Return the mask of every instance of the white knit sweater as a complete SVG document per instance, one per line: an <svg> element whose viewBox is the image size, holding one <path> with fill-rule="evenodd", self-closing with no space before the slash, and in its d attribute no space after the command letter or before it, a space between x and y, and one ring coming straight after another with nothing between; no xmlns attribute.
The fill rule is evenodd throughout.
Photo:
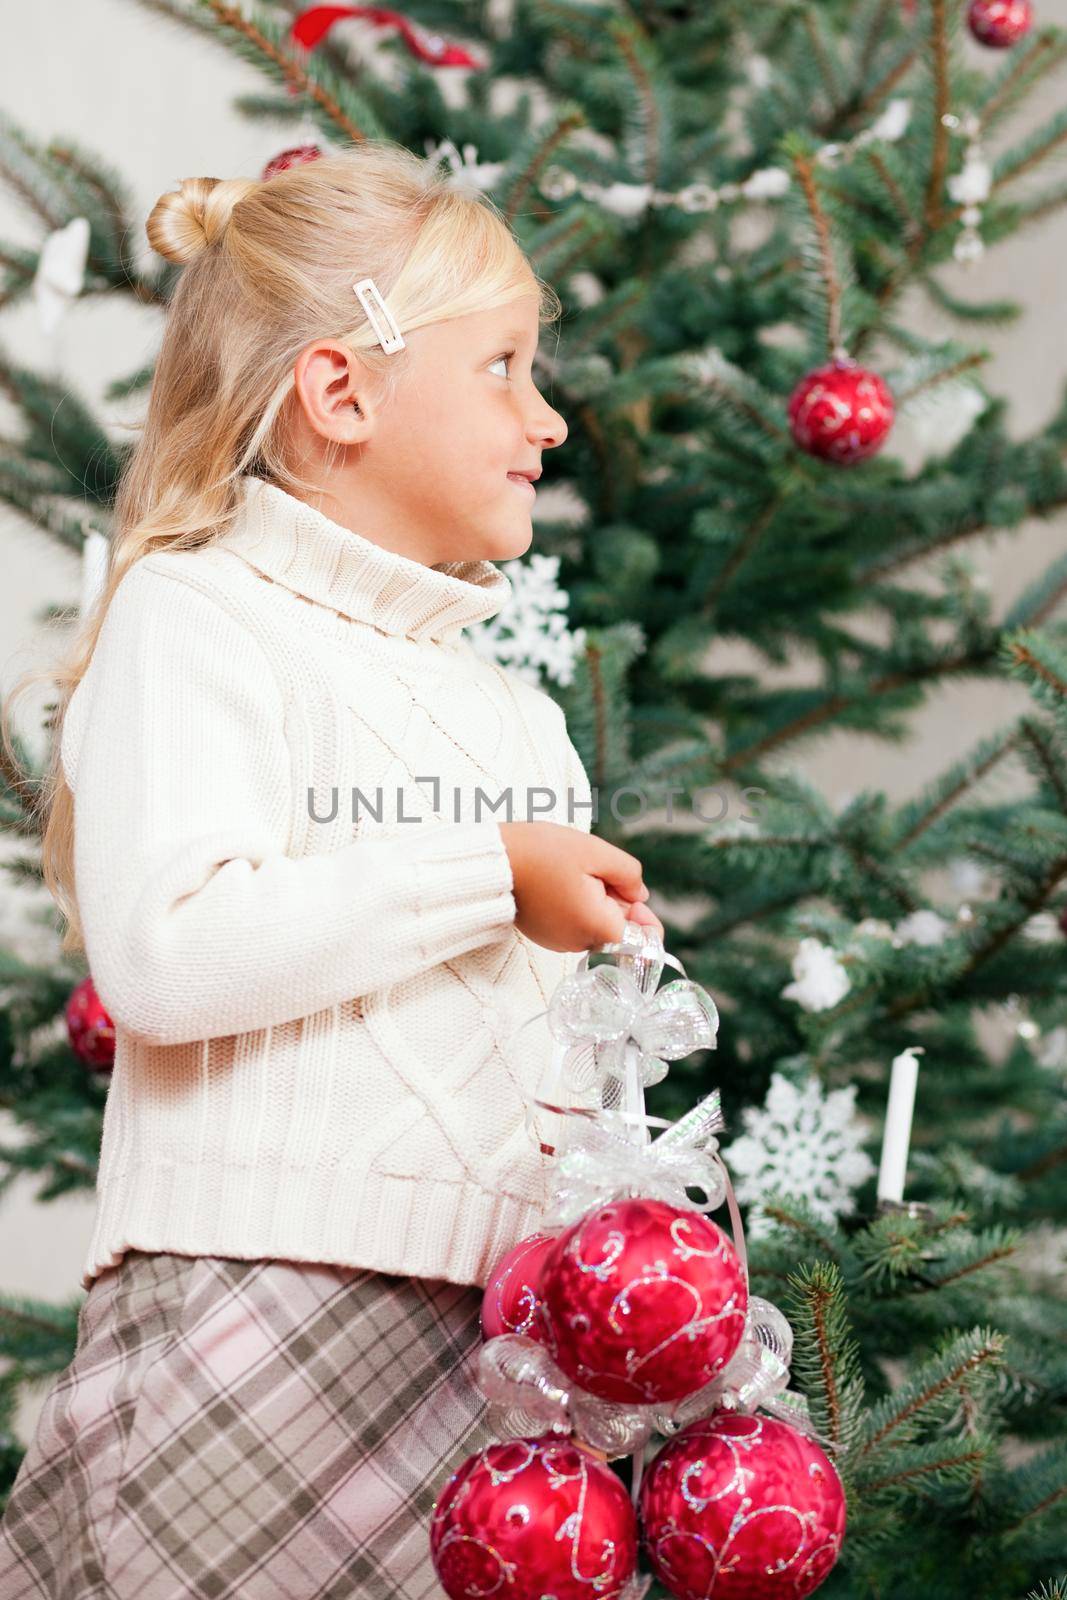
<svg viewBox="0 0 1067 1600"><path fill-rule="evenodd" d="M117 587L88 670L69 704L60 751L75 803L75 879L91 974L116 1027L116 1056L104 1118L95 1225L82 1285L129 1249L329 1262L482 1285L499 1254L535 1228L546 1200L546 1158L524 1125L525 1102L544 1085L552 1041L544 1020L509 1038L520 1022L542 1009L579 956L546 951L516 930L512 874L493 804L511 788L512 816L591 826L588 782L555 701L477 654L461 630L498 612L512 593L508 577L488 560L428 566L380 548L271 484L245 477L236 526L204 549L142 557Z"/></svg>

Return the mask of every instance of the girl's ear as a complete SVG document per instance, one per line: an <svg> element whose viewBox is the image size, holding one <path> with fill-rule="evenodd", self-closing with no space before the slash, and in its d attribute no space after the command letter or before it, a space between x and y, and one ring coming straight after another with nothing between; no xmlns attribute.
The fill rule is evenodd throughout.
<svg viewBox="0 0 1067 1600"><path fill-rule="evenodd" d="M297 358L294 368L294 390L299 407L309 427L324 439L347 444L362 442L373 432L376 411L366 370L352 351L338 341L323 340L306 347Z"/></svg>

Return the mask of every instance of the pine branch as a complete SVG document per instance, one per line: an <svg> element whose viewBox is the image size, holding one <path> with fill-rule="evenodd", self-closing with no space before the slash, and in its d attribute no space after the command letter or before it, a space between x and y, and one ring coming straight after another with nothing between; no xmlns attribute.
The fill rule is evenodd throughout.
<svg viewBox="0 0 1067 1600"><path fill-rule="evenodd" d="M893 553L861 570L858 580L862 587L873 587L912 563L946 549L951 545L994 531L993 526L983 517L974 516L962 519L924 542ZM1046 515L1067 505L1067 492L1028 507L1029 514Z"/></svg>
<svg viewBox="0 0 1067 1600"><path fill-rule="evenodd" d="M836 1258L838 1252L834 1243L805 1217L799 1216L789 1210L782 1203L762 1201L760 1207L761 1215L785 1228L795 1232L830 1258Z"/></svg>
<svg viewBox="0 0 1067 1600"><path fill-rule="evenodd" d="M638 30L632 19L613 21L607 30L614 43L621 61L634 86L640 108L639 119L642 137L643 159L640 171L641 181L653 185L658 184L664 159L663 138L660 111L653 82L648 67L642 59Z"/></svg>
<svg viewBox="0 0 1067 1600"><path fill-rule="evenodd" d="M231 30L275 69L275 74L295 91L309 96L329 119L353 142L362 143L368 135L350 119L338 103L299 63L295 56L286 52L259 27L234 7L221 0L199 0L209 7L222 27Z"/></svg>
<svg viewBox="0 0 1067 1600"><path fill-rule="evenodd" d="M1019 725L984 742L978 749L985 751L976 760L973 753L957 764L933 786L928 799L910 808L913 819L892 845L893 851L905 851L925 832L951 809L961 797L972 789L1007 756L1017 749L1022 735L1022 725L1029 719L1022 719Z"/></svg>
<svg viewBox="0 0 1067 1600"><path fill-rule="evenodd" d="M804 1388L817 1429L838 1456L848 1453L859 1429L864 1385L859 1371L858 1348L849 1329L844 1306L844 1289L840 1269L835 1262L819 1261L790 1276L791 1319L795 1334L793 1364L795 1373L804 1379Z"/></svg>
<svg viewBox="0 0 1067 1600"><path fill-rule="evenodd" d="M935 233L940 226L945 182L948 166L950 131L945 120L951 110L951 95L948 64L948 37L946 13L947 0L931 0L932 28L930 40L934 83L933 122L933 149L924 207L925 226L928 233Z"/></svg>
<svg viewBox="0 0 1067 1600"><path fill-rule="evenodd" d="M898 12L897 0L879 0L868 20L868 24L861 38L855 61L856 71L855 84L848 105L855 107L861 104L862 88L872 68L875 55L888 30L889 24Z"/></svg>
<svg viewBox="0 0 1067 1600"><path fill-rule="evenodd" d="M782 494L777 494L770 499L757 516L749 525L709 587L700 607L702 615L710 618L729 583L742 565L753 553L772 523L782 504Z"/></svg>
<svg viewBox="0 0 1067 1600"><path fill-rule="evenodd" d="M976 1329L953 1340L942 1354L923 1365L912 1379L871 1413L867 1436L858 1448L859 1458L867 1456L892 1435L904 1429L935 1408L937 1404L991 1363L997 1364L1001 1361L1005 1341L1002 1335L990 1330Z"/></svg>
<svg viewBox="0 0 1067 1600"><path fill-rule="evenodd" d="M1031 717L1022 717L1018 726L1018 734L1035 757L1040 771L1055 795L1065 815L1067 815L1067 772L1060 763L1060 752L1054 749L1048 730Z"/></svg>
<svg viewBox="0 0 1067 1600"><path fill-rule="evenodd" d="M1039 659L1031 642L1020 636L1005 642L1013 667L1027 671L1034 678L1051 690L1061 704L1067 699L1067 683L1047 661Z"/></svg>
<svg viewBox="0 0 1067 1600"><path fill-rule="evenodd" d="M1020 148L1000 156L995 164L992 189L995 194L1008 183L1015 181L1043 161L1067 141L1067 111L1061 111L1054 116L1043 130L1025 140Z"/></svg>
<svg viewBox="0 0 1067 1600"><path fill-rule="evenodd" d="M1045 906L1051 893L1067 875L1067 854L1051 862L1037 881L1034 888L1018 899L1016 910L1003 918L998 925L994 925L983 940L976 944L964 965L955 973L947 986L950 992L955 992L986 963L999 954L1030 917ZM930 1000L932 993L930 984L892 1001L884 1014L894 1022Z"/></svg>
<svg viewBox="0 0 1067 1600"><path fill-rule="evenodd" d="M990 1445L975 1445L968 1439L917 1446L894 1453L890 1463L883 1467L878 1476L856 1475L857 1484L865 1497L876 1495L886 1490L932 1477L957 1478L962 1474L972 1479L974 1469L983 1466L991 1454Z"/></svg>
<svg viewBox="0 0 1067 1600"><path fill-rule="evenodd" d="M807 35L812 55L818 66L829 110L829 120L833 121L840 115L839 85L834 65L831 59L829 42L822 31L819 14L807 6L800 13L801 24Z"/></svg>
<svg viewBox="0 0 1067 1600"><path fill-rule="evenodd" d="M42 779L37 776L25 776L31 768L29 753L22 742L13 733L12 740L17 760L9 754L4 740L0 739L0 792L11 796L18 808L17 830L24 838L40 832L38 809L42 795Z"/></svg>
<svg viewBox="0 0 1067 1600"><path fill-rule="evenodd" d="M908 389L898 392L895 398L898 408L902 408L917 395L926 392L940 384L957 379L964 373L988 361L990 353L986 351L976 351L952 361L945 369L932 371L928 376Z"/></svg>
<svg viewBox="0 0 1067 1600"><path fill-rule="evenodd" d="M962 1278L984 1270L1009 1258L1015 1254L1018 1245L1012 1243L990 1249L974 1260L961 1265L940 1276L925 1279L923 1287L927 1289L940 1289Z"/></svg>
<svg viewBox="0 0 1067 1600"><path fill-rule="evenodd" d="M502 204L502 209L509 222L513 222L551 158L572 132L584 125L585 118L576 107L549 123L547 132L541 132L536 150L512 180Z"/></svg>
<svg viewBox="0 0 1067 1600"><path fill-rule="evenodd" d="M995 657L995 646L989 644L883 675L850 694L836 693L827 697L801 716L726 756L721 768L724 775L746 768L772 751L814 731L852 707L876 697L914 685L932 678L945 678L958 673L975 670Z"/></svg>
<svg viewBox="0 0 1067 1600"><path fill-rule="evenodd" d="M866 158L877 174L888 194L903 229L905 240L913 240L920 228L920 223L913 213L910 205L899 184L891 173L883 153L877 149L865 150Z"/></svg>
<svg viewBox="0 0 1067 1600"><path fill-rule="evenodd" d="M990 81L988 97L979 97L981 132L986 135L994 124L1008 108L1023 80L1030 79L1028 87L1062 61L1067 51L1067 39L1052 29L1041 29L1028 41L1013 50L1002 75Z"/></svg>
<svg viewBox="0 0 1067 1600"><path fill-rule="evenodd" d="M821 270L827 298L827 316L826 335L828 348L831 354L837 351L842 344L842 329L841 314L842 288L832 248L829 222L818 196L812 162L807 155L798 150L792 156L794 170L805 199L814 230L821 263Z"/></svg>
<svg viewBox="0 0 1067 1600"><path fill-rule="evenodd" d="M856 107L856 120L866 120L886 102L896 87L905 79L918 58L916 51L909 47Z"/></svg>
<svg viewBox="0 0 1067 1600"><path fill-rule="evenodd" d="M1004 1488L1009 1518L1005 1531L1016 1532L1026 1524L1035 1521L1067 1500L1067 1443L1059 1439L1052 1447L1017 1468Z"/></svg>

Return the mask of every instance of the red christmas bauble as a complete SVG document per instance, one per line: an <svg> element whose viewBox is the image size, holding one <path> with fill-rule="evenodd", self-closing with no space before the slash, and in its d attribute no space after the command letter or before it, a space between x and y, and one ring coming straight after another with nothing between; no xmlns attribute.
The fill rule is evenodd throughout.
<svg viewBox="0 0 1067 1600"><path fill-rule="evenodd" d="M541 1271L541 1293L547 1346L560 1367L583 1389L603 1399L640 1404L679 1400L707 1384L731 1359L743 1334L748 1298L747 1280L741 1261L723 1230L698 1211L647 1198L622 1198L588 1212L554 1242Z"/></svg>
<svg viewBox="0 0 1067 1600"><path fill-rule="evenodd" d="M495 1267L485 1288L481 1311L481 1330L484 1341L503 1334L518 1334L543 1341L544 1335L538 1288L543 1261L556 1240L553 1235L534 1234L513 1247Z"/></svg>
<svg viewBox="0 0 1067 1600"><path fill-rule="evenodd" d="M70 1044L75 1053L83 1062L99 1071L108 1071L113 1067L115 1051L115 1031L113 1023L100 1000L90 975L75 987L66 1003L65 1018Z"/></svg>
<svg viewBox="0 0 1067 1600"><path fill-rule="evenodd" d="M877 452L888 435L895 414L892 393L879 375L846 357L839 357L805 375L796 385L788 403L788 417L794 441L811 455L848 466Z"/></svg>
<svg viewBox="0 0 1067 1600"><path fill-rule="evenodd" d="M321 158L323 151L314 143L289 148L281 152L270 161L263 170L260 178L264 181L268 180L276 174L295 166Z"/></svg>
<svg viewBox="0 0 1067 1600"><path fill-rule="evenodd" d="M968 25L973 36L982 44L996 48L1010 48L1030 31L1033 23L1033 8L1031 0L971 0L967 17Z"/></svg>
<svg viewBox="0 0 1067 1600"><path fill-rule="evenodd" d="M430 1528L431 1555L437 1576L450 1600L483 1600L488 1595L506 1594L508 1600L590 1600L619 1600L637 1565L637 1526L630 1498L618 1476L594 1456L571 1441L552 1435L494 1443L468 1459L448 1480L435 1505Z"/></svg>
<svg viewBox="0 0 1067 1600"><path fill-rule="evenodd" d="M846 1504L838 1473L818 1444L786 1423L765 1416L721 1412L688 1425L659 1451L644 1475L639 1496L640 1539L658 1580L679 1600L804 1600L824 1581L837 1560L845 1530Z"/></svg>

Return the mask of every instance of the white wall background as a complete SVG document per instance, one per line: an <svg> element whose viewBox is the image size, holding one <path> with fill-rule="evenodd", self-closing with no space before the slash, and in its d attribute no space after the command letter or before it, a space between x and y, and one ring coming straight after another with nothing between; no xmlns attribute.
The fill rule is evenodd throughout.
<svg viewBox="0 0 1067 1600"><path fill-rule="evenodd" d="M158 195L189 175L257 175L270 157L293 140L291 125L247 123L231 108L235 94L263 90L264 78L230 53L128 0L53 0L48 6L24 7L10 17L0 64L0 108L39 140L68 136L122 173L129 187L140 252L148 257L142 224ZM943 276L950 288L970 298L1016 297L1027 308L1020 322L973 337L992 352L981 374L988 388L1011 399L1009 430L1017 438L1041 428L1055 410L1066 374L1063 261L1067 255L1067 214L1062 213L993 250L976 269L951 268ZM865 787L884 788L894 800L911 793L988 731L1026 705L1027 696L1013 685L958 682L938 689L914 720L912 737L903 748L853 736L828 735L788 758L836 800ZM35 369L55 373L117 429L139 417L139 402L103 403L105 385L151 360L158 339L159 314L116 295L77 303L52 337L43 336L31 301L2 315L0 348ZM0 689L28 667L46 662L54 645L39 620L43 607L77 603L79 562L20 519L0 509L0 535L4 580L0 590ZM92 1201L72 1199L42 1207L25 1182L0 1201L0 1280L5 1290L57 1299L75 1292L90 1229ZM973 543L969 549L992 587L997 615L1067 543L1067 519L1061 517ZM893 447L912 465L945 441L941 425L898 422ZM40 228L0 184L0 238L39 248ZM1067 73L1060 72L1007 131L1012 139L1066 103ZM960 333L914 296L900 317L925 333ZM1036 0L1040 19L1067 25L1067 0ZM39 1395L26 1401L18 1421L26 1438L41 1404ZM969 44L969 60L990 70L998 62L993 53ZM744 661L745 652L724 644L719 661ZM800 661L789 677L810 676L810 665ZM11 429L17 419L6 408L0 426ZM348 37L357 38L363 25L348 23ZM1011 784L1007 770L993 781Z"/></svg>

